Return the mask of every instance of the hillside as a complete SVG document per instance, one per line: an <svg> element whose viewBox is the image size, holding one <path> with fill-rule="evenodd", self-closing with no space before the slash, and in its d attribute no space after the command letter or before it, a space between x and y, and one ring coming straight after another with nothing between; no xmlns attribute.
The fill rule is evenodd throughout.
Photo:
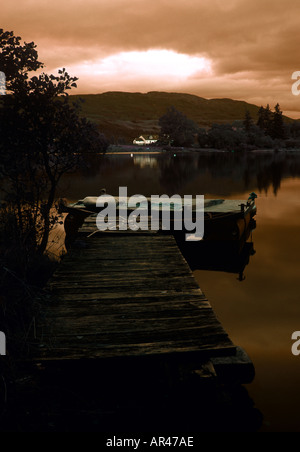
<svg viewBox="0 0 300 452"><path fill-rule="evenodd" d="M70 100L83 99L82 110L82 114L91 120L97 122L102 130L112 142L122 141L131 143L134 138L142 134L159 133L158 120L166 111L169 107L173 106L201 126L209 126L214 123L221 123L232 122L235 120L243 120L247 109L255 120L256 120L259 107L250 103L225 98L223 99L207 99L189 94L159 92L139 93L117 92L107 92L101 94L75 95L70 96Z"/></svg>

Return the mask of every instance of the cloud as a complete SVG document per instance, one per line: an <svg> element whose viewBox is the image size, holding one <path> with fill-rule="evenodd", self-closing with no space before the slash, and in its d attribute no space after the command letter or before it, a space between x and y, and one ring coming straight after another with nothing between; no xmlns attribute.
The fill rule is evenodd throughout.
<svg viewBox="0 0 300 452"><path fill-rule="evenodd" d="M169 89L191 92L206 97L232 97L265 104L267 100L280 103L282 107L298 112L300 108L299 99L291 94L291 74L300 68L298 58L298 43L296 38L298 34L300 6L298 0L254 0L250 2L245 0L162 0L150 2L143 0L72 0L65 2L54 0L24 0L18 3L6 2L1 6L2 27L13 31L27 41L34 41L38 46L40 59L45 62L47 71L51 71L58 67L83 67L88 64L92 66L122 53L133 52L146 52L150 50L168 50L182 55L205 58L211 62L212 73L209 78L200 71L180 80L170 79ZM91 89L95 92L126 87L136 91L156 89L168 89L168 81L162 70L160 83L156 77L145 78L137 71L122 71L122 80L118 79L118 74L114 71L110 81L87 73L80 81L79 88L86 93Z"/></svg>
<svg viewBox="0 0 300 452"><path fill-rule="evenodd" d="M138 81L139 90L142 87L147 90L165 89L169 90L183 84L191 77L197 74L197 77L204 76L208 76L211 72L211 68L210 61L205 58L192 56L181 54L168 50L151 50L144 51L137 51L123 52L111 55L102 59L85 61L74 65L69 66L68 70L72 73L78 74L80 80L85 80L89 79L94 85L96 80L102 87L105 86L112 90L136 90L137 79Z"/></svg>

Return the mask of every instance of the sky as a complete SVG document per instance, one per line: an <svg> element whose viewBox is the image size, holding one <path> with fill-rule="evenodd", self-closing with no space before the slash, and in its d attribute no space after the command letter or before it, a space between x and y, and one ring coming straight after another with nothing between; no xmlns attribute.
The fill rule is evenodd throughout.
<svg viewBox="0 0 300 452"><path fill-rule="evenodd" d="M278 101L285 115L300 119L300 86L296 85L291 75L300 70L299 46L300 28L300 0L106 0L20 0L1 3L1 29L12 31L26 42L35 41L40 59L45 65L44 72L55 73L64 66L70 75L79 77L75 94L121 91L138 92L161 91L190 93L207 98L229 98L246 101L260 106L269 104L272 110Z"/></svg>

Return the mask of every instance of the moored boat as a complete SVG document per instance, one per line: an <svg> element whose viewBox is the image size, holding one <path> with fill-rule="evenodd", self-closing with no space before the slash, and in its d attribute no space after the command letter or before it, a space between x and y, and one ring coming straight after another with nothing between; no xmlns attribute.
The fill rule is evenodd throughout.
<svg viewBox="0 0 300 452"><path fill-rule="evenodd" d="M205 199L204 200L204 234L202 240L209 241L236 241L245 240L255 226L256 204L255 205L256 194L252 192L247 200ZM95 217L105 208L97 206L97 197L89 196L72 204L62 205L60 211L68 213L65 222L66 235L73 236L83 223L86 217L91 216ZM190 239L193 240L193 231L186 229L183 219L179 220L176 214L176 204L171 207L170 218L170 226L169 231L175 235L177 241L186 240L186 233L189 232ZM129 197L121 200L118 196L114 197L116 204L116 216L121 212L121 201L126 207L125 212L128 216L134 212L136 208L128 206ZM197 214L197 204L195 198L190 202L191 218L194 222ZM165 208L170 208L170 201L157 203L160 219ZM146 228L151 229L151 213L147 218ZM149 206L153 203L152 198L145 198ZM110 195L107 195L107 202L112 199ZM160 222L160 231L165 229ZM124 207L122 207L122 213L124 216ZM178 221L182 223L178 226Z"/></svg>

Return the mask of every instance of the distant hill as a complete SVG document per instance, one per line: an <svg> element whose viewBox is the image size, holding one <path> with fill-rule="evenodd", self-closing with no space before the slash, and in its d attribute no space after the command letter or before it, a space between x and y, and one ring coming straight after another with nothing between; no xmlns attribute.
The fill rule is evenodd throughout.
<svg viewBox="0 0 300 452"><path fill-rule="evenodd" d="M98 124L101 129L112 142L122 141L131 143L134 138L142 134L155 134L159 132L158 119L166 112L169 107L173 106L202 127L209 126L214 123L226 123L244 119L246 109L256 121L259 107L244 101L233 100L227 98L221 99L207 99L189 94L158 92L139 93L119 92L106 92L101 94L75 95L70 95L70 100L83 99L82 110L82 114ZM274 106L270 106L272 110Z"/></svg>

